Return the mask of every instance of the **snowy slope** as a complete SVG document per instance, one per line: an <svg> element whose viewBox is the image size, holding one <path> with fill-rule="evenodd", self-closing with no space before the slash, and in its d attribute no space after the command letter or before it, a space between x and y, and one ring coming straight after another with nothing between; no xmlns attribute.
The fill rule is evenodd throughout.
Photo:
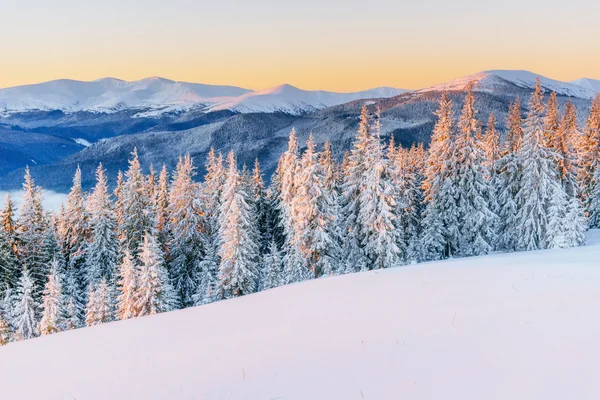
<svg viewBox="0 0 600 400"><path fill-rule="evenodd" d="M216 110L229 109L242 112L265 112L280 111L297 113L319 109L359 99L389 97L401 94L405 90L390 88L379 88L353 93L339 93L320 91L306 91L286 85L254 92L246 89L230 86L217 86L173 81L157 77L153 77L131 82L127 82L112 78L106 78L91 82L68 80L59 80L36 84L0 89L0 115L35 110L61 110L67 112L83 111L102 112L109 112L127 109L145 109L139 116L155 116L165 112L184 111L194 107L209 108Z"/></svg>
<svg viewBox="0 0 600 400"><path fill-rule="evenodd" d="M318 280L280 288L237 299L151 317L103 325L13 344L0 348L1 397L13 400L45 399L111 400L130 399L159 400L167 399L292 400L416 400L597 399L600 394L600 315L597 310L600 303L600 231L593 231L587 248L507 254L439 262Z"/></svg>
<svg viewBox="0 0 600 400"><path fill-rule="evenodd" d="M386 87L377 88L359 92L344 93L340 93L317 90L318 91L306 91L287 84L284 84L273 88L249 93L230 100L230 101L211 107L215 110L227 109L242 112L275 112L280 111L295 114L301 112L325 108L332 106L346 103L354 100L393 97L406 92L406 90Z"/></svg>
<svg viewBox="0 0 600 400"><path fill-rule="evenodd" d="M583 78L570 82L577 85L591 90L595 92L600 92L600 80L596 80L587 78Z"/></svg>
<svg viewBox="0 0 600 400"><path fill-rule="evenodd" d="M535 87L536 82L536 78L540 78L541 86L548 91L553 91L560 95L589 99L593 98L596 92L592 88L573 82L564 82L548 78L528 71L520 70L490 70L471 75L462 77L452 81L421 90L421 91L444 90L464 90L468 83L473 82L475 85L475 90L481 91L494 92L500 91L508 85L515 85L522 88L530 89Z"/></svg>

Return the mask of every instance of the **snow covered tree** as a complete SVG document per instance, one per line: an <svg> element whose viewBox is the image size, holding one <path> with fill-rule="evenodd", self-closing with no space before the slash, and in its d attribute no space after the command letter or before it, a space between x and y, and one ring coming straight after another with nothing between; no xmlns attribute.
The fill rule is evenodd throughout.
<svg viewBox="0 0 600 400"><path fill-rule="evenodd" d="M203 259L200 263L200 277L196 292L193 298L195 305L201 305L210 303L220 299L218 291L219 287L218 274L219 265L218 248L218 237L214 236L217 240L208 242L206 253Z"/></svg>
<svg viewBox="0 0 600 400"><path fill-rule="evenodd" d="M163 164L158 180L158 184L155 190L155 204L156 226L156 236L159 243L160 243L161 249L165 254L165 258L168 259L170 254L169 247L170 234L169 225L169 194L168 173L165 165Z"/></svg>
<svg viewBox="0 0 600 400"><path fill-rule="evenodd" d="M577 172L577 144L580 134L577 128L576 113L574 105L568 101L565 107L565 112L560 124L555 134L554 146L551 150L555 158L558 175L558 177L563 188L569 196L577 195L578 189L576 180Z"/></svg>
<svg viewBox="0 0 600 400"><path fill-rule="evenodd" d="M457 229L458 208L455 200L456 196L455 171L451 169L451 163L455 157L456 149L454 141L454 132L452 102L446 95L442 94L439 107L436 113L438 119L434 128L426 164L425 177L423 185L426 207L423 214L421 243L422 251L421 260L438 260L452 255L458 246L458 234Z"/></svg>
<svg viewBox="0 0 600 400"><path fill-rule="evenodd" d="M370 261L365 253L363 244L366 236L367 229L360 218L361 210L361 194L365 189L365 177L368 171L371 156L368 152L373 149L372 143L373 139L370 123L368 110L365 104L362 109L360 119L359 128L349 157L342 190L343 190L341 202L342 206L342 216L344 223L342 234L344 239L342 251L342 268L348 273L368 270L370 266Z"/></svg>
<svg viewBox="0 0 600 400"><path fill-rule="evenodd" d="M64 302L62 290L62 278L60 270L61 266L56 258L52 260L51 271L44 289L42 300L42 317L40 323L40 335L47 335L59 332L63 330L65 326L64 321Z"/></svg>
<svg viewBox="0 0 600 400"><path fill-rule="evenodd" d="M597 94L594 99L586 122L586 126L582 134L580 150L580 166L577 178L580 190L580 195L583 203L591 218L597 221L597 216L592 214L590 209L591 203L591 194L594 189L595 183L594 174L598 165L598 157L600 154L600 94ZM590 226L596 227L600 226L595 223Z"/></svg>
<svg viewBox="0 0 600 400"><path fill-rule="evenodd" d="M499 135L496 129L496 121L494 113L491 113L488 120L485 135L485 144L484 142L486 167L490 181L494 182L497 171L497 164L500 157L500 150Z"/></svg>
<svg viewBox="0 0 600 400"><path fill-rule="evenodd" d="M298 236L297 244L301 253L306 260L308 267L316 278L325 272L330 273L336 269L336 259L339 255L338 245L335 235L336 206L334 202L335 198L329 189L325 187L325 175L320 160L320 154L315 151L315 144L311 133L307 142L307 148L302 157L298 166L298 172L296 184L297 189L294 204L296 216L296 223L295 232Z"/></svg>
<svg viewBox="0 0 600 400"><path fill-rule="evenodd" d="M387 160L384 156L380 135L380 113L378 109L374 122L373 137L370 141L367 150L368 157L365 161L366 170L362 178L362 189L359 195L360 210L358 216L359 223L363 228L364 238L363 242L364 252L368 260L367 269L373 269L387 268L395 265L401 260L403 255L401 250L398 246L399 241L399 235L403 235L396 225L397 221L396 206L392 184L392 176Z"/></svg>
<svg viewBox="0 0 600 400"><path fill-rule="evenodd" d="M105 278L101 278L98 284L90 284L88 291L88 301L86 309L86 315L85 322L88 327L112 321L112 311L111 290Z"/></svg>
<svg viewBox="0 0 600 400"><path fill-rule="evenodd" d="M48 273L47 268L49 260L45 259L44 244L45 233L48 226L48 221L42 205L41 190L35 184L28 168L26 168L23 189L23 194L20 211L18 228L19 242L19 247L17 252L21 266L28 269L30 276L34 281L34 295L38 297L41 292Z"/></svg>
<svg viewBox="0 0 600 400"><path fill-rule="evenodd" d="M567 209L565 215L564 223L566 242L566 247L574 247L584 245L586 238L586 232L588 229L588 223L583 206L580 200L577 196L571 196L568 200Z"/></svg>
<svg viewBox="0 0 600 400"><path fill-rule="evenodd" d="M120 266L119 275L119 292L117 300L117 311L116 315L119 320L123 320L135 317L138 314L136 306L138 285L137 280L137 269L134 258L128 250L126 249Z"/></svg>
<svg viewBox="0 0 600 400"><path fill-rule="evenodd" d="M86 262L86 282L96 287L103 277L108 282L114 282L114 276L117 272L119 244L116 234L116 222L113 215L113 208L111 202L104 170L101 163L96 170L96 178L97 182L88 200L88 207L91 229L91 240L88 244Z"/></svg>
<svg viewBox="0 0 600 400"><path fill-rule="evenodd" d="M170 250L170 270L172 282L178 297L177 305L181 308L193 306L193 297L196 292L200 275L200 264L205 253L203 246L205 239L203 232L205 228L199 208L198 191L198 186L193 180L195 169L190 156L186 155L180 159L173 177L169 199L169 229L171 233Z"/></svg>
<svg viewBox="0 0 600 400"><path fill-rule="evenodd" d="M73 179L73 185L67 197L66 206L63 213L59 217L58 235L69 277L75 285L77 291L83 293L85 280L87 275L85 270L86 252L90 236L89 215L86 208L85 201L85 196L82 188L81 177L81 171L78 166Z"/></svg>
<svg viewBox="0 0 600 400"><path fill-rule="evenodd" d="M269 252L264 257L264 263L262 283L261 288L265 290L277 287L282 284L282 261L281 254L275 242L273 240L269 247Z"/></svg>
<svg viewBox="0 0 600 400"><path fill-rule="evenodd" d="M498 202L499 228L498 247L507 251L515 251L518 247L518 238L521 231L516 218L517 212L516 196L520 187L520 173L519 166L517 162L517 153L520 149L522 141L522 122L519 97L517 100L510 107L510 111L507 123L508 130L505 141L502 156L498 161L498 173L496 187Z"/></svg>
<svg viewBox="0 0 600 400"><path fill-rule="evenodd" d="M18 232L18 226L16 221L15 212L15 206L10 195L11 194L7 194L5 203L5 207L0 214L0 227L8 236L9 243L12 248L16 256L17 253L18 245L19 241Z"/></svg>
<svg viewBox="0 0 600 400"><path fill-rule="evenodd" d="M544 135L545 130L543 117L544 109L541 87L538 79L535 91L532 95L529 104L529 109L525 123L523 142L516 155L517 164L521 173L518 192L515 199L517 210L515 218L516 226L514 230L519 232L517 245L518 249L533 250L547 248L549 209L558 198L557 191L556 185L560 186L557 175L553 152L547 147Z"/></svg>
<svg viewBox="0 0 600 400"><path fill-rule="evenodd" d="M248 203L249 194L245 192L245 188L241 181L240 175L238 171L234 154L230 152L228 159L228 172L223 191L220 213L220 253L221 261L219 269L220 291L223 298L245 295L256 291L259 277L259 244L255 239L253 232L256 228L256 218L253 214L253 210Z"/></svg>
<svg viewBox="0 0 600 400"><path fill-rule="evenodd" d="M140 261L140 265L138 269L137 284L137 292L135 308L138 316L152 315L172 310L176 298L170 283L164 260L164 255L158 243L152 234L146 233L139 255Z"/></svg>
<svg viewBox="0 0 600 400"><path fill-rule="evenodd" d="M460 118L458 125L458 133L456 139L456 164L452 166L458 178L456 190L459 213L458 221L459 239L458 253L462 256L470 256L487 254L493 250L496 238L495 226L497 218L489 202L494 197L492 184L485 177L490 175L485 168L486 161L481 149L481 144L476 142L475 138L477 127L472 86L470 86Z"/></svg>
<svg viewBox="0 0 600 400"><path fill-rule="evenodd" d="M558 152L561 146L561 140L559 131L560 127L560 120L556 92L551 92L546 109L546 115L544 119L545 127L544 137L546 146L553 152Z"/></svg>
<svg viewBox="0 0 600 400"><path fill-rule="evenodd" d="M260 164L257 157L255 161L251 179L251 197L252 203L255 209L255 216L256 214L258 232L260 240L260 246L261 254L267 251L271 237L271 233L267 222L269 217L268 202Z"/></svg>
<svg viewBox="0 0 600 400"><path fill-rule="evenodd" d="M143 241L143 236L146 231L152 231L155 227L156 222L152 207L152 200L148 195L148 189L146 180L142 172L141 166L136 148L131 152L132 157L129 161L129 168L125 175L125 180L122 190L122 216L123 220L121 224L122 239L123 241L122 245L129 250L133 257L137 257L140 243Z"/></svg>
<svg viewBox="0 0 600 400"><path fill-rule="evenodd" d="M38 329L37 315L39 306L34 297L34 284L27 269L25 269L19 281L16 291L15 302L13 308L13 324L19 339L29 339L38 335Z"/></svg>
<svg viewBox="0 0 600 400"><path fill-rule="evenodd" d="M4 227L0 226L0 296L6 288L15 288L19 277L20 268L15 254L14 249L11 244L11 240L9 234L5 231Z"/></svg>

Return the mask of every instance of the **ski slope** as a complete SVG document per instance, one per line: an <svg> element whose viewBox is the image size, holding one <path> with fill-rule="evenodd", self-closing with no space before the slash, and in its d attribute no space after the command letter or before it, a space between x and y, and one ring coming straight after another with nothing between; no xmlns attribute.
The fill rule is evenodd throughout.
<svg viewBox="0 0 600 400"><path fill-rule="evenodd" d="M1 399L118 400L122 399L337 400L415 400L598 399L600 395L600 271L600 231L592 231L584 248L505 254L437 262L324 279L283 287L254 295L172 313L103 325L12 344L0 349Z"/></svg>

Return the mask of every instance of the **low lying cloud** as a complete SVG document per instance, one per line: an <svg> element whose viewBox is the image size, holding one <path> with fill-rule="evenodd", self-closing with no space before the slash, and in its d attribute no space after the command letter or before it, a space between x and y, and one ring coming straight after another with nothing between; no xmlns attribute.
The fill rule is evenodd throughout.
<svg viewBox="0 0 600 400"><path fill-rule="evenodd" d="M44 208L48 211L54 211L58 212L60 210L60 206L66 201L67 194L46 190L42 190L42 196L43 204ZM9 193L11 197L16 206L17 213L21 205L22 197L22 191L5 192L7 191L0 191L0 204L2 204L2 208L4 208L6 204L6 197Z"/></svg>

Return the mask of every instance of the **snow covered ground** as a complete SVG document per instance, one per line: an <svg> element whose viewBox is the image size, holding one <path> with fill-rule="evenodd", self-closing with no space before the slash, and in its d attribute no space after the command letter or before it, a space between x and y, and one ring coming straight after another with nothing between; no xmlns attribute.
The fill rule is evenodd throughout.
<svg viewBox="0 0 600 400"><path fill-rule="evenodd" d="M266 291L254 295L172 313L103 325L12 344L0 349L1 399L152 400L175 399L278 399L282 400L485 399L598 399L600 395L600 264L600 231L592 231L585 248L531 252L452 260L317 280Z"/></svg>

